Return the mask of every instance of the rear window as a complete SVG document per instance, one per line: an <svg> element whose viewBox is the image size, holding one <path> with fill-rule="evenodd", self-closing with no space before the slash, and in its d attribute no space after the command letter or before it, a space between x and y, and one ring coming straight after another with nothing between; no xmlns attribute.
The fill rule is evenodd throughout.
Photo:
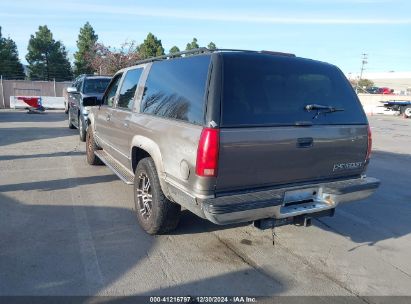
<svg viewBox="0 0 411 304"><path fill-rule="evenodd" d="M99 78L101 79L94 78L96 79L87 79L85 80L83 92L87 94L90 94L95 93L100 94L104 93L104 92L110 81L110 78Z"/></svg>
<svg viewBox="0 0 411 304"><path fill-rule="evenodd" d="M163 117L185 121L195 124L202 124L204 120L204 108L205 92L208 76L208 72L210 61L210 56L192 56L194 57L175 59L158 62L154 62L150 70L145 89L143 99L141 105L141 112Z"/></svg>
<svg viewBox="0 0 411 304"><path fill-rule="evenodd" d="M228 127L233 126L290 125L300 122L311 122L315 124L364 124L366 121L363 110L347 80L339 69L331 65L305 59L256 54L235 54L229 53L223 55L223 68L224 74L222 116L222 126ZM317 104L335 107L345 111L322 114L314 118L316 111L307 112L304 107L309 104Z"/></svg>

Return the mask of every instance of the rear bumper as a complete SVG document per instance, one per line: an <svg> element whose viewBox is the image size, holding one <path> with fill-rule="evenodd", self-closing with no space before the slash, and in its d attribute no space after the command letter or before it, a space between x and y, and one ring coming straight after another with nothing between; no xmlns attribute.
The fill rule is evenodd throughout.
<svg viewBox="0 0 411 304"><path fill-rule="evenodd" d="M315 214L327 210L334 209L338 204L367 198L379 187L380 181L374 178L368 177L325 183L320 183L294 187L290 187L249 193L218 197L201 201L201 207L207 219L216 224L227 224L251 221L268 218L283 219L303 215Z"/></svg>

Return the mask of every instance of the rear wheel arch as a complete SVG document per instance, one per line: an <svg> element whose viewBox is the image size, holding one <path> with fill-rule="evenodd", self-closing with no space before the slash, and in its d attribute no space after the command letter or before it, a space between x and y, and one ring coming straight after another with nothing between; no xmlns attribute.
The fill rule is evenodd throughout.
<svg viewBox="0 0 411 304"><path fill-rule="evenodd" d="M143 159L147 157L151 157L151 155L145 150L139 147L134 146L133 148L132 146L132 168L134 173L136 169L139 162Z"/></svg>
<svg viewBox="0 0 411 304"><path fill-rule="evenodd" d="M169 199L169 193L168 188L165 181L165 173L163 164L160 150L157 144L152 140L142 136L137 136L133 138L131 146L131 166L134 173L139 162L143 159L147 157L151 157L153 159L156 169L160 183L163 192Z"/></svg>

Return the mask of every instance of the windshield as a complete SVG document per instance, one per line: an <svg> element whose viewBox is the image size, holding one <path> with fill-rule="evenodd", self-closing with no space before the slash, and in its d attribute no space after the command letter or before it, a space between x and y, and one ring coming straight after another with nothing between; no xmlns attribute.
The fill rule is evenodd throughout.
<svg viewBox="0 0 411 304"><path fill-rule="evenodd" d="M87 79L85 80L83 92L86 94L90 94L95 93L100 94L104 93L105 90L110 81L110 78L90 78L92 79Z"/></svg>
<svg viewBox="0 0 411 304"><path fill-rule="evenodd" d="M223 57L224 82L223 89L222 118L222 126L228 127L233 126L286 125L295 125L302 121L318 124L365 124L366 120L362 107L345 77L339 69L331 65L311 60L260 54L226 53ZM310 104L318 104L344 110L315 116L316 111L307 111L305 107Z"/></svg>

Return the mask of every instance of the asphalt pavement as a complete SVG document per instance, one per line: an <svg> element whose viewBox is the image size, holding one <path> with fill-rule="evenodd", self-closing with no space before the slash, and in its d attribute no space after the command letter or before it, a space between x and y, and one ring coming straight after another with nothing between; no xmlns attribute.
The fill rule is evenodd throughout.
<svg viewBox="0 0 411 304"><path fill-rule="evenodd" d="M88 166L85 155L85 144L79 141L78 131L68 129L67 117L63 112L49 111L45 114L30 115L22 111L2 110L0 114L0 295L240 295L259 296L282 295L343 295L356 296L359 301L373 302L368 296L385 295L411 295L411 119L386 116L369 116L372 128L374 147L367 175L381 179L382 183L376 194L369 199L340 206L334 217L315 220L312 227L285 226L276 229L276 245L272 245L271 230L261 231L250 225L216 226L184 210L179 228L169 235L149 236L138 225L133 209L132 188L121 181L105 166Z"/></svg>

